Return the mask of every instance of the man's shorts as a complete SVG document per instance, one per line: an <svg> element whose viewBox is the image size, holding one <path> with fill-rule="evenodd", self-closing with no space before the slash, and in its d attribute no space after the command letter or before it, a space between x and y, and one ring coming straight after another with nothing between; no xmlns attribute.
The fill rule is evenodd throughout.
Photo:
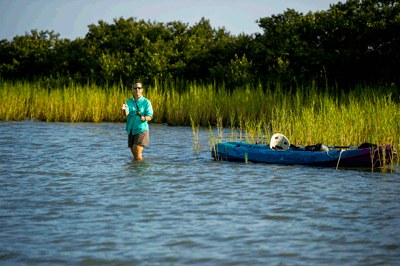
<svg viewBox="0 0 400 266"><path fill-rule="evenodd" d="M149 131L146 130L139 134L132 135L131 132L128 136L128 147L131 147L135 145L144 146L148 146L149 144Z"/></svg>

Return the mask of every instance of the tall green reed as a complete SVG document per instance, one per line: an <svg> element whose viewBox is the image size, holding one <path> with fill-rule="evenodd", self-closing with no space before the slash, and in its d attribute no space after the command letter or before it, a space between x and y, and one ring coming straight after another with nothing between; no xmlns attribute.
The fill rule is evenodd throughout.
<svg viewBox="0 0 400 266"><path fill-rule="evenodd" d="M154 112L153 123L166 123L170 125L191 125L194 130L201 126L211 128L216 127L217 134L213 134L214 141L235 140L243 140L251 142L268 143L271 135L278 132L286 135L294 145L309 145L321 142L328 145L351 145L367 142L382 144L400 145L400 115L399 96L385 89L370 87L361 87L345 92L336 87L333 91L321 90L313 83L290 90L279 85L272 87L267 85L247 86L233 90L212 85L204 85L192 84L184 91L172 84L164 83L162 87L158 84L145 88L144 94L152 103ZM123 122L120 109L127 98L132 97L131 92L125 88L118 86L103 88L93 85L80 85L72 83L68 86L49 89L38 83L20 82L11 83L2 81L0 85L0 120L19 120L28 119L59 122ZM223 129L229 127L228 136L224 136Z"/></svg>
<svg viewBox="0 0 400 266"><path fill-rule="evenodd" d="M50 122L91 122L118 121L122 121L120 109L125 97L126 91L117 87L112 87L106 90L90 85L84 86L72 84L67 87L49 89L38 86L38 83L18 82L14 83L0 82L0 99L1 103L0 112L0 120L19 120L28 119L45 121Z"/></svg>

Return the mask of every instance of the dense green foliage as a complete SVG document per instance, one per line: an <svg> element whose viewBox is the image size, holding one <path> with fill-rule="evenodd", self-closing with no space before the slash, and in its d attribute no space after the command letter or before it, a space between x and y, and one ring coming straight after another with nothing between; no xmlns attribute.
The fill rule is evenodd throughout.
<svg viewBox="0 0 400 266"><path fill-rule="evenodd" d="M89 25L86 36L75 40L61 39L58 33L34 30L22 36L16 36L10 41L0 40L0 77L4 80L14 79L72 81L84 84L88 82L99 84L126 84L137 78L148 82L177 81L214 82L232 87L251 82L274 82L300 84L313 80L336 83L345 86L351 86L357 83L399 84L400 79L397 70L400 60L400 6L397 0L350 0L331 6L329 10L303 14L290 9L281 14L259 19L258 23L263 33L258 34L233 36L224 29L213 29L208 20L203 18L193 26L177 21L162 23L139 20L119 18L110 24L103 21ZM182 82L175 87L185 87Z"/></svg>

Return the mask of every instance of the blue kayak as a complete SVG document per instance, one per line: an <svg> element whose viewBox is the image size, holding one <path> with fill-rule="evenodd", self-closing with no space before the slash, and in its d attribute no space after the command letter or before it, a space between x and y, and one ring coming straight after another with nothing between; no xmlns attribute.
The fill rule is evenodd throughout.
<svg viewBox="0 0 400 266"><path fill-rule="evenodd" d="M215 145L211 153L213 158L217 160L236 161L245 161L259 163L294 165L308 165L333 167L380 167L392 162L397 155L395 151L392 150L391 146L379 146L360 148L356 147L342 147L341 149L331 148L324 150L312 151L297 147L284 150L280 150L270 149L268 145L252 144L244 142L222 142Z"/></svg>

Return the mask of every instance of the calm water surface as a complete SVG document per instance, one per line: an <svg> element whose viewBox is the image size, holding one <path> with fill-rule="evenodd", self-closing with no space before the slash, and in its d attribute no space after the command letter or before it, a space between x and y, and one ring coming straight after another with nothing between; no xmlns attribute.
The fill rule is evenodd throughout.
<svg viewBox="0 0 400 266"><path fill-rule="evenodd" d="M0 122L0 265L294 265L400 265L400 171L390 174L306 167L218 162L212 161L207 145L209 132L200 130L200 152L193 151L193 138L191 128L151 124L151 146L144 151L146 161L135 164L126 145L124 124L87 124L24 122Z"/></svg>

